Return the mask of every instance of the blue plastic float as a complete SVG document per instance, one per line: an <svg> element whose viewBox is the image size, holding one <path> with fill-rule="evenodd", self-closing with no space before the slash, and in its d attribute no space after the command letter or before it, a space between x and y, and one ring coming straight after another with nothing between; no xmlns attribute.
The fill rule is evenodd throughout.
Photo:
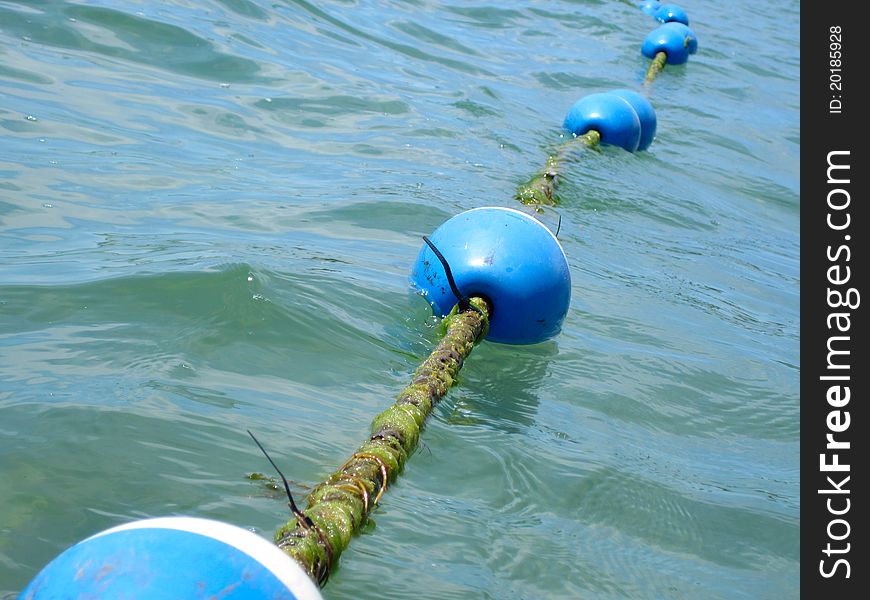
<svg viewBox="0 0 870 600"><path fill-rule="evenodd" d="M157 600L216 598L224 600L323 600L320 591L299 565L273 544L250 531L218 521L188 517L167 517L137 521L109 529L84 540L66 550L41 570L20 595L18 600L49 600L71 598Z"/></svg>
<svg viewBox="0 0 870 600"><path fill-rule="evenodd" d="M532 216L514 209L498 207L483 207L461 213L444 222L429 238L448 263L459 291L466 297L479 296L489 301L493 308L487 337L490 341L514 344L531 344L549 339L558 334L569 307L571 295L571 283L567 260L561 245L548 228ZM426 245L420 250L411 272L411 282L431 305L435 314L441 316L448 315L458 301L451 289L443 266L431 248Z"/></svg>
<svg viewBox="0 0 870 600"><path fill-rule="evenodd" d="M647 149L655 136L657 123L655 112L648 100L636 92L626 89L618 89L602 93L589 95L577 101L569 110L563 123L563 127L578 136L592 130L598 131L603 144L617 145L631 152Z"/></svg>
<svg viewBox="0 0 870 600"><path fill-rule="evenodd" d="M641 123L637 113L629 101L622 97L607 93L596 93L581 98L570 108L563 122L563 127L579 137L591 130L597 131L601 137L601 143L619 146L630 152L638 150L641 137Z"/></svg>
<svg viewBox="0 0 870 600"><path fill-rule="evenodd" d="M694 54L697 50L697 38L692 30L684 24L675 22L670 22L662 25L648 34L641 47L642 54L648 58L653 59L658 52L664 52L667 56L666 64L677 65L686 63L690 54Z"/></svg>

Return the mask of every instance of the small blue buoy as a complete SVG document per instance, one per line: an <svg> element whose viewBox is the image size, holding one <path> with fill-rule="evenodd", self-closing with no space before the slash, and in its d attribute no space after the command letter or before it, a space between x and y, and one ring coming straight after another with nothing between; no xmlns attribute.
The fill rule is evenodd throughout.
<svg viewBox="0 0 870 600"><path fill-rule="evenodd" d="M662 5L657 9L653 15L657 20L663 23L672 22L676 22L689 25L689 20L686 12L681 7L671 4L666 5Z"/></svg>
<svg viewBox="0 0 870 600"><path fill-rule="evenodd" d="M641 125L638 115L630 103L622 97L606 93L596 93L584 97L577 101L569 110L563 123L564 128L579 136L591 130L595 130L599 132L602 144L610 144L619 146L630 152L637 150L639 145L641 134Z"/></svg>
<svg viewBox="0 0 870 600"><path fill-rule="evenodd" d="M676 65L683 64L687 61L690 54L694 54L697 50L697 39L693 31L687 26L681 23L671 22L662 25L648 34L643 43L641 50L643 55L650 59L654 58L658 52L665 52L667 56L667 64Z"/></svg>
<svg viewBox="0 0 870 600"><path fill-rule="evenodd" d="M493 307L487 338L492 341L513 344L531 344L549 339L558 334L569 307L571 294L571 283L567 260L560 243L546 226L533 217L517 210L499 207L483 207L460 213L444 223L428 238L446 260L461 294L468 297L479 296L486 298ZM446 316L457 303L441 262L428 245L423 245L411 270L411 282L432 306L434 314Z"/></svg>
<svg viewBox="0 0 870 600"><path fill-rule="evenodd" d="M65 598L81 598L153 600L172 600L182 598L219 598L227 600L323 600L319 589L298 564L273 544L250 531L218 521L188 517L167 517L137 521L109 529L84 540L69 548L44 567L20 594L18 600L45 600Z"/></svg>
<svg viewBox="0 0 870 600"><path fill-rule="evenodd" d="M638 7L644 12L648 15L655 16L656 11L660 8L660 2L657 0L646 0L638 3Z"/></svg>
<svg viewBox="0 0 870 600"><path fill-rule="evenodd" d="M608 93L617 95L629 102L639 118L641 131L640 138L637 150L642 151L647 149L653 141L656 132L657 124L657 120L655 112L652 106L648 100L637 92L627 89L619 89L608 92Z"/></svg>

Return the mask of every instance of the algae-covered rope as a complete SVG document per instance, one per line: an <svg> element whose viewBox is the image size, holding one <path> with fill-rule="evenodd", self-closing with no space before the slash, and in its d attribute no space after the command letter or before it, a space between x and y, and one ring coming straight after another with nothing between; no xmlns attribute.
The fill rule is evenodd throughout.
<svg viewBox="0 0 870 600"><path fill-rule="evenodd" d="M460 302L444 320L445 334L433 352L416 370L410 384L399 394L395 403L373 419L371 437L340 467L310 492L305 510L294 512L294 517L276 531L275 542L282 551L293 559L321 586L325 584L340 555L348 546L353 535L359 532L391 481L396 477L417 445L421 429L434 404L447 393L463 363L477 343L486 336L493 307L481 297L467 299L458 292L445 259L430 241L424 237L427 244L443 264L453 293ZM579 106L585 99L578 101L566 117L565 128L575 133L549 156L543 169L517 190L517 200L541 213L543 206L555 206L558 202L556 188L566 160L574 150L598 147L603 137L631 152L646 149L652 141L656 128L655 114L648 101L630 90L615 90L601 103L601 98L596 99L595 109L604 108L606 114L591 127L584 125L590 119ZM663 41L653 32L653 47L689 54L695 51L697 43L691 30L670 26ZM641 53L653 59L644 81L647 86L661 73L668 61L668 52L643 49ZM627 106L636 116L633 132L622 131L623 124L630 129L633 120L621 119L619 111L625 111Z"/></svg>
<svg viewBox="0 0 870 600"><path fill-rule="evenodd" d="M443 322L445 333L435 349L414 373L411 383L400 393L393 405L374 418L371 437L337 470L312 490L308 497L303 520L295 517L278 529L275 535L275 544L300 565L321 586L325 583L340 554L349 544L353 534L359 531L387 488L388 483L394 479L416 447L423 424L436 402L442 398L453 384L458 372L476 344L485 337L492 308L483 298L473 297L468 308L459 311L458 306Z"/></svg>
<svg viewBox="0 0 870 600"><path fill-rule="evenodd" d="M662 51L657 53L652 61L647 71L644 82L645 85L650 85L655 79L664 69L666 64L667 56L665 52Z"/></svg>
<svg viewBox="0 0 870 600"><path fill-rule="evenodd" d="M601 137L598 131L591 130L582 135L576 136L562 144L557 148L555 153L548 156L544 169L530 180L520 187L516 195L517 199L524 204L540 210L540 205L555 206L558 202L558 198L555 193L563 163L571 151L579 145L588 148L598 146Z"/></svg>

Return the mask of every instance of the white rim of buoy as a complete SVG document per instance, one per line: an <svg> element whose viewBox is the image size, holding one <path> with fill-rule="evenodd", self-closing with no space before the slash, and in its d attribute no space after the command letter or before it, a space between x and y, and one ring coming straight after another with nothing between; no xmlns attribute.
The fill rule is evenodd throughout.
<svg viewBox="0 0 870 600"><path fill-rule="evenodd" d="M117 526L91 536L88 540L117 532L138 529L168 529L188 532L204 536L226 544L248 555L268 570L292 592L300 600L323 600L320 590L310 578L295 561L285 554L276 546L260 536L246 529L219 521L195 517L176 516L145 519Z"/></svg>

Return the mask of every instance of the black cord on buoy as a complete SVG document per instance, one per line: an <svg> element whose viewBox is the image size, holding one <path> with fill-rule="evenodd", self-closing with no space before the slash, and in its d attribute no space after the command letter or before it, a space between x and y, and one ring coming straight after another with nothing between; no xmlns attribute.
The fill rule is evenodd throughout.
<svg viewBox="0 0 870 600"><path fill-rule="evenodd" d="M434 253L441 263L444 269L451 290L457 299L460 311L469 308L470 304L469 298L461 293L457 286L451 271L449 264L446 259L426 235L422 236L424 241Z"/></svg>

